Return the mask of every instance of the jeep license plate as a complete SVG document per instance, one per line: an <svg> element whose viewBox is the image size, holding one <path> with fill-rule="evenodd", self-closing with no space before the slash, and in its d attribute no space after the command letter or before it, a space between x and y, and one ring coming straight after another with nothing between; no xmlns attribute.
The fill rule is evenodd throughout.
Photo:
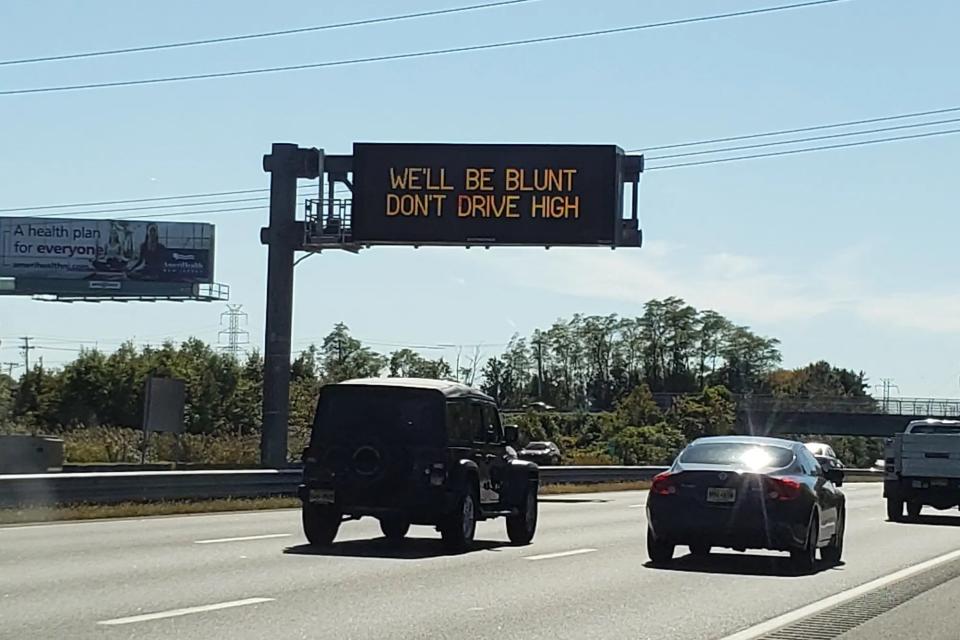
<svg viewBox="0 0 960 640"><path fill-rule="evenodd" d="M707 488L707 501L714 503L731 503L736 501L736 489L732 488L712 487Z"/></svg>
<svg viewBox="0 0 960 640"><path fill-rule="evenodd" d="M335 496L333 489L311 489L309 493L309 500L311 503L326 504L333 504Z"/></svg>

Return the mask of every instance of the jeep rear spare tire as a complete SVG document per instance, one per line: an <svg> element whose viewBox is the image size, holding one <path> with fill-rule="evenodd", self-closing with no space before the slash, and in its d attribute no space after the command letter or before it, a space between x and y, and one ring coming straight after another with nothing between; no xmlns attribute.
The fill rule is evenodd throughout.
<svg viewBox="0 0 960 640"><path fill-rule="evenodd" d="M530 482L525 492L517 513L507 516L507 532L510 542L515 545L528 545L532 540L536 531L538 516L538 483Z"/></svg>
<svg viewBox="0 0 960 640"><path fill-rule="evenodd" d="M441 527L441 536L445 547L448 551L456 553L467 551L472 545L474 540L479 504L476 490L471 488L459 495L454 511L445 520Z"/></svg>

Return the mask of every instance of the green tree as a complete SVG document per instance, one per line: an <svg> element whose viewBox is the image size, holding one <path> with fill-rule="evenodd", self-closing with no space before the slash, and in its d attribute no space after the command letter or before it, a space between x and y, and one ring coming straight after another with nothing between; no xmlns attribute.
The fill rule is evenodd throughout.
<svg viewBox="0 0 960 640"><path fill-rule="evenodd" d="M690 441L703 436L727 435L732 433L736 417L736 403L731 393L724 387L715 386L705 388L702 392L677 398L667 414L667 422L675 427Z"/></svg>
<svg viewBox="0 0 960 640"><path fill-rule="evenodd" d="M337 382L353 378L372 377L378 376L387 364L386 358L363 346L360 341L350 336L348 327L342 323L337 323L329 335L324 338L320 351L321 371L321 377L327 382Z"/></svg>
<svg viewBox="0 0 960 640"><path fill-rule="evenodd" d="M453 373L448 363L442 359L431 360L408 348L404 348L390 354L389 363L390 376L397 377L441 379L449 379Z"/></svg>
<svg viewBox="0 0 960 640"><path fill-rule="evenodd" d="M618 403L615 412L618 421L625 426L647 426L657 424L663 420L663 412L654 400L650 389L645 383L638 386Z"/></svg>
<svg viewBox="0 0 960 640"><path fill-rule="evenodd" d="M683 435L679 430L664 423L655 425L639 427L632 426L624 428L615 434L609 441L610 451L620 464L629 465L660 465L669 464L686 443Z"/></svg>

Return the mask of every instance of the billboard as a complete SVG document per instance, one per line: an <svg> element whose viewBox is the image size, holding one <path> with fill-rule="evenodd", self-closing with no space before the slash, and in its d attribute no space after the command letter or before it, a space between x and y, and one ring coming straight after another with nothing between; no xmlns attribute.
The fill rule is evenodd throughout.
<svg viewBox="0 0 960 640"><path fill-rule="evenodd" d="M353 197L351 215L352 241L361 244L516 245L575 246L616 245L622 225L623 151L614 145L518 145L394 144L356 143L353 148Z"/></svg>
<svg viewBox="0 0 960 640"><path fill-rule="evenodd" d="M39 218L35 217L1 217L0 222L0 275L19 279L66 281L89 280L92 289L118 288L124 282L199 284L213 282L214 226L206 223Z"/></svg>

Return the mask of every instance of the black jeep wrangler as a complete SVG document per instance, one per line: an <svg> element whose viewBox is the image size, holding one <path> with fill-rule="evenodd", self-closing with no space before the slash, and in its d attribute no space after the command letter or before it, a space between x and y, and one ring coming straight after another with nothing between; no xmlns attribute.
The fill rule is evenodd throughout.
<svg viewBox="0 0 960 640"><path fill-rule="evenodd" d="M310 442L304 453L304 474L300 492L304 533L312 545L327 545L333 542L342 521L371 515L379 520L382 532L388 539L399 540L405 536L411 524L436 526L447 549L464 552L472 545L477 521L505 516L508 536L513 544L528 544L534 536L537 522L539 473L535 463L519 460L512 446L518 438L517 426L503 427L493 398L459 383L420 379L378 378L352 380L322 387Z"/></svg>

